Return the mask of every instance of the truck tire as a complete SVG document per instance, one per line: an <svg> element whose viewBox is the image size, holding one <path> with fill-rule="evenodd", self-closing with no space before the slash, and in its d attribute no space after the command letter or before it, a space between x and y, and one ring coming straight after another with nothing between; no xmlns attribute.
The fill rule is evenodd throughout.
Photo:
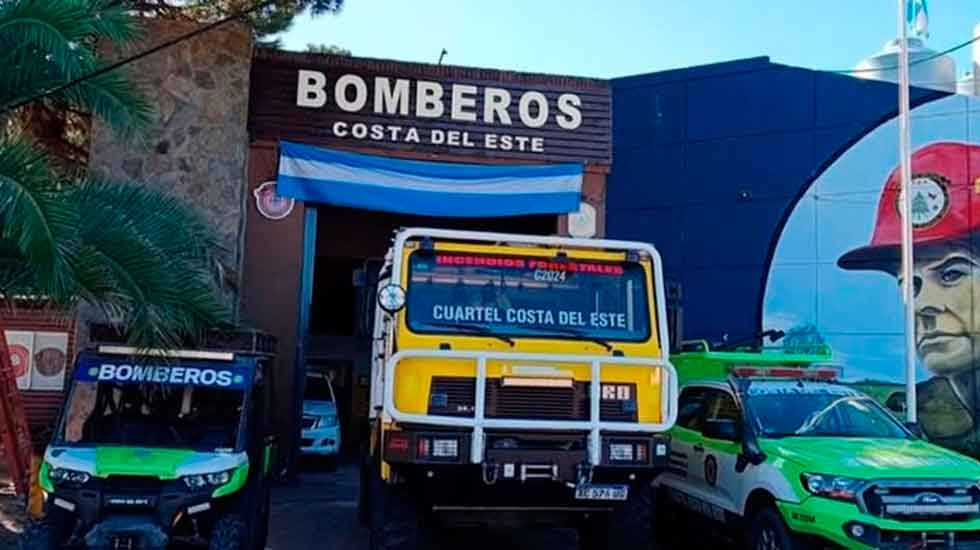
<svg viewBox="0 0 980 550"><path fill-rule="evenodd" d="M800 550L806 547L788 528L777 511L772 506L767 506L758 511L751 520L748 544L749 550Z"/></svg>
<svg viewBox="0 0 980 550"><path fill-rule="evenodd" d="M49 522L45 520L39 521L30 521L26 524L22 533L18 538L18 550L56 550L60 546L58 542L58 529Z"/></svg>
<svg viewBox="0 0 980 550"><path fill-rule="evenodd" d="M371 521L369 550L424 550L427 546L424 541L420 510L417 502L405 485L391 485L386 483L377 475L372 475L369 501Z"/></svg>
<svg viewBox="0 0 980 550"><path fill-rule="evenodd" d="M213 527L210 535L209 550L248 550L248 528L245 521L241 517L236 514L228 514L219 518Z"/></svg>
<svg viewBox="0 0 980 550"><path fill-rule="evenodd" d="M652 549L658 547L651 534L651 526L654 510L653 492L649 486L632 487L630 497L612 512L588 517L579 532L580 550L601 550L621 548Z"/></svg>

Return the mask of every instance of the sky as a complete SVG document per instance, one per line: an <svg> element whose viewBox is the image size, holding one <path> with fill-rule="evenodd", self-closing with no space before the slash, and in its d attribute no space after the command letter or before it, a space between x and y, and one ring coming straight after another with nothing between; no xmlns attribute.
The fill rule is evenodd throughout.
<svg viewBox="0 0 980 550"><path fill-rule="evenodd" d="M897 35L896 0L612 0L605 2L578 0L347 0L340 14L316 17L302 16L281 38L286 49L303 50L310 43L341 46L358 56L436 63L443 48L447 49L445 64L606 78L631 75L756 56L768 56L775 62L816 69L847 70ZM929 47L939 51L970 39L974 25L980 21L980 2L973 0L930 0ZM959 75L969 69L971 54L969 46L955 55Z"/></svg>

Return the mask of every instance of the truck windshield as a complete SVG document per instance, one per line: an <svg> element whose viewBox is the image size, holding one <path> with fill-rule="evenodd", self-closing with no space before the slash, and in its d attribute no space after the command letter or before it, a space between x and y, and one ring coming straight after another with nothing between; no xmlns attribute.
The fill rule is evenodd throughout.
<svg viewBox="0 0 980 550"><path fill-rule="evenodd" d="M637 262L602 262L516 256L416 251L411 256L406 311L409 328L416 333L479 333L478 327L489 335L521 337L529 336L592 340L645 341L650 335L650 312L646 289L646 270Z"/></svg>
<svg viewBox="0 0 980 550"><path fill-rule="evenodd" d="M801 386L793 382L780 383L753 383L747 393L747 398L759 432L764 437L851 437L874 438L908 438L909 434L898 422L869 397L844 387L828 385L819 388Z"/></svg>
<svg viewBox="0 0 980 550"><path fill-rule="evenodd" d="M237 369L211 369L187 365L173 366L108 364L95 367L78 366L60 434L61 442L70 445L154 447L189 449L199 451L234 450L239 444L239 426L245 404L246 373ZM192 383L170 383L191 376Z"/></svg>

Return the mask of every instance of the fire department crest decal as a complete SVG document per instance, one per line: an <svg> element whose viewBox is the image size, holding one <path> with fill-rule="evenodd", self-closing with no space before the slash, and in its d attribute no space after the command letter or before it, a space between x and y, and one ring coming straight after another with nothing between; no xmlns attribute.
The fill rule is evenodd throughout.
<svg viewBox="0 0 980 550"><path fill-rule="evenodd" d="M260 214L271 220L280 220L286 218L291 212L295 204L295 199L278 195L276 188L276 181L265 181L253 191L256 203L256 207Z"/></svg>
<svg viewBox="0 0 980 550"><path fill-rule="evenodd" d="M913 227L917 229L931 226L943 217L947 212L949 208L948 179L936 174L913 174L911 188L912 193L911 204L911 219ZM900 216L902 212L902 203L904 196L900 191L895 206Z"/></svg>

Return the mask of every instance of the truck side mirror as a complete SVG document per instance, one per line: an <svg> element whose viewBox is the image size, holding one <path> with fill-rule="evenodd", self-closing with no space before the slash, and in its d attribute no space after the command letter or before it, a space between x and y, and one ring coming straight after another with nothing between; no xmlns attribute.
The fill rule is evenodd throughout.
<svg viewBox="0 0 980 550"><path fill-rule="evenodd" d="M703 436L706 438L734 442L739 441L741 434L740 426L736 421L724 419L706 420L703 429Z"/></svg>

